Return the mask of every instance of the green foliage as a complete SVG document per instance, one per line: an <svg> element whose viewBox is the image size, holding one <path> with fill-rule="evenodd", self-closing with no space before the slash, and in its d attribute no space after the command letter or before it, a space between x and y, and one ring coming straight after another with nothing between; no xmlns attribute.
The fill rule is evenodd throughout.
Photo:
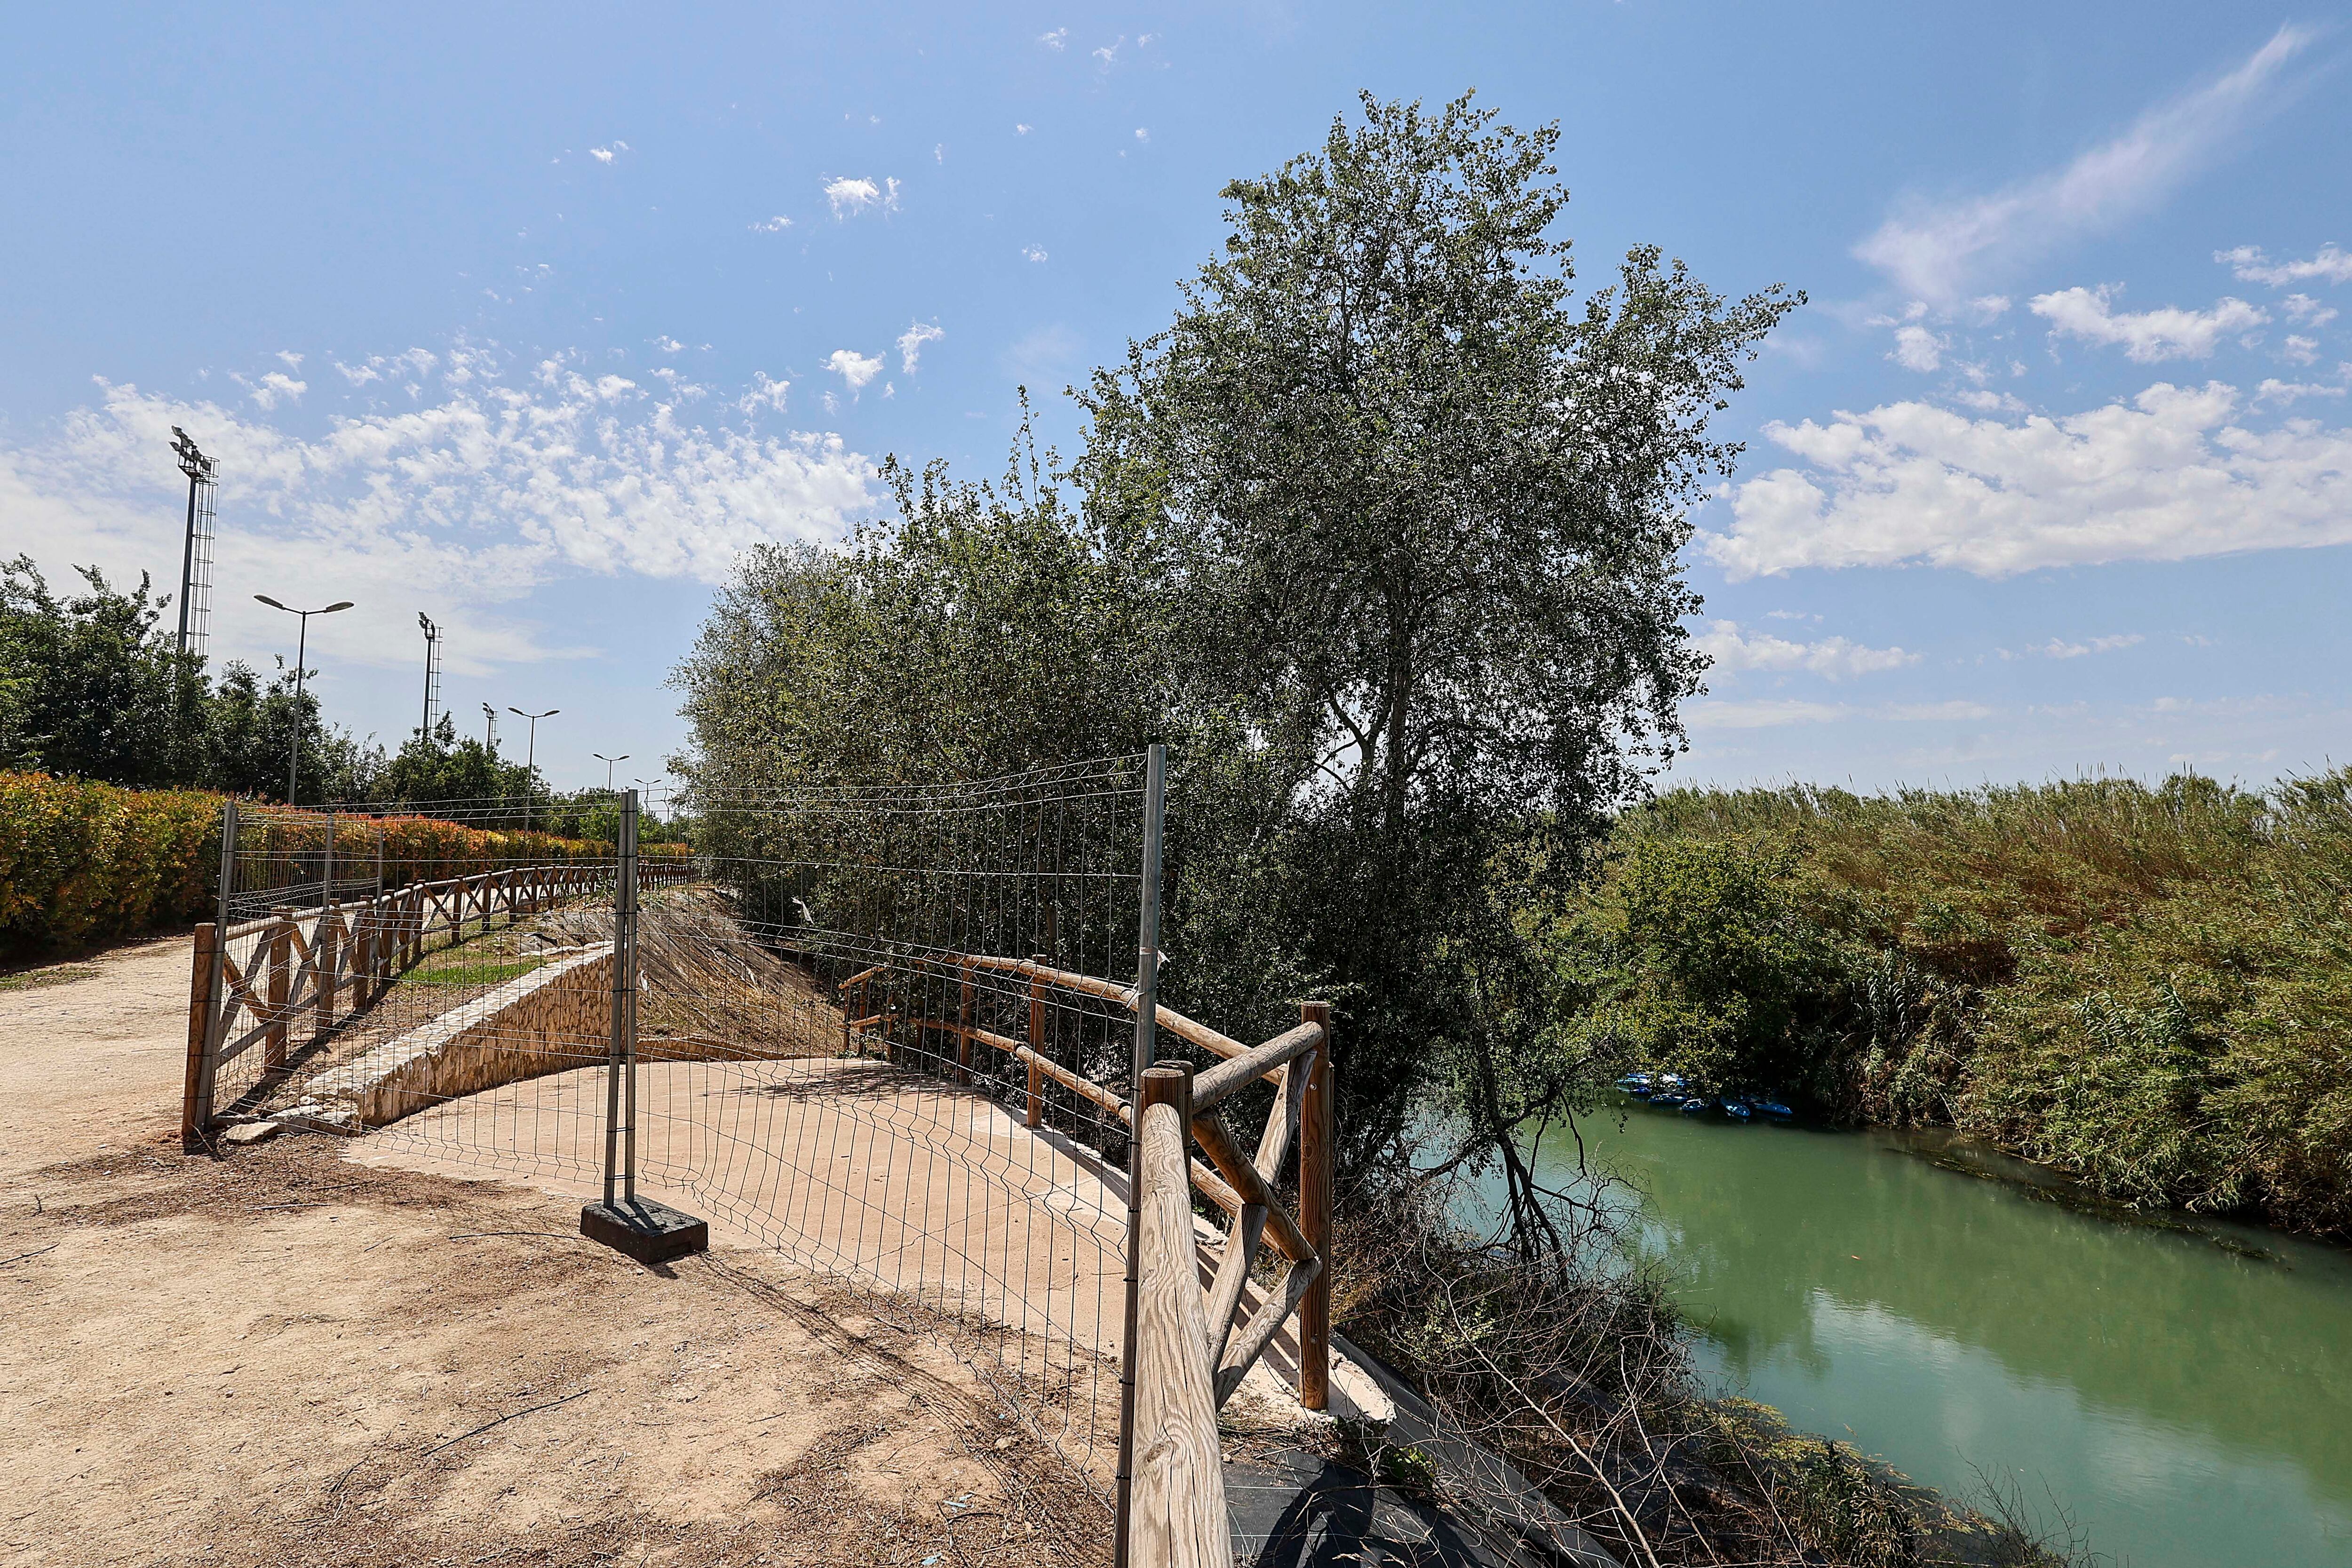
<svg viewBox="0 0 2352 1568"><path fill-rule="evenodd" d="M194 919L212 897L211 865L217 858L219 797L190 792L139 792L34 774L0 772L0 945L10 949L76 947L120 939L162 924Z"/></svg>
<svg viewBox="0 0 2352 1568"><path fill-rule="evenodd" d="M483 742L457 738L452 718L445 712L431 734L414 734L382 771L374 785L376 799L449 807L493 803L519 803L545 796L545 787L535 769L504 760ZM514 826L521 826L527 813L517 810Z"/></svg>
<svg viewBox="0 0 2352 1568"><path fill-rule="evenodd" d="M0 565L0 766L41 769L136 784L185 781L200 767L201 725L178 715L201 700L205 688L195 663L178 659L158 625L165 601L153 598L145 577L130 595L115 590L95 567L79 569L89 592L62 599L54 594L29 556Z"/></svg>
<svg viewBox="0 0 2352 1568"><path fill-rule="evenodd" d="M146 931L210 917L215 905L223 796L195 791L135 791L84 781L0 771L0 950L68 949L120 940ZM380 866L386 888L520 865L610 857L610 841L586 842L535 832L495 831L423 816L345 816L335 825L335 849L341 864L353 868ZM290 823L285 815L255 814L240 828L240 852L262 857L278 848L314 851L320 835L316 819ZM679 846L647 845L648 855L680 854Z"/></svg>
<svg viewBox="0 0 2352 1568"><path fill-rule="evenodd" d="M1562 972L1586 974L1576 1027L1613 1029L1629 1060L1696 1071L1713 1086L1788 1088L1830 1114L1891 1122L1944 1121L2074 1174L2105 1196L2133 1205L2260 1210L2290 1226L2352 1235L2352 1087L2343 1042L2352 1026L2352 771L2338 771L2256 793L2184 774L2154 787L2110 778L1947 794L1914 790L1869 799L1837 791L1674 791L1620 822L1605 874L1567 922Z"/></svg>
<svg viewBox="0 0 2352 1568"><path fill-rule="evenodd" d="M1737 451L1706 434L1760 336L1796 301L1778 292L1727 302L1646 248L1629 255L1611 286L1576 297L1551 159L1557 127L1519 133L1463 99L1435 114L1366 98L1360 125L1336 121L1321 149L1227 188L1229 238L1190 285L1172 325L1089 383L1086 452L1066 476L1022 450L998 486L889 464L898 518L861 532L843 553L773 546L750 555L678 675L695 742L673 771L707 785L969 778L1170 743L1168 1000L1234 1033L1274 1032L1298 994L1324 992L1342 1008L1341 1141L1351 1169L1396 1152L1417 1093L1451 1071L1486 1138L1557 1113L1580 1079L1529 1091L1515 1063L1560 1059L1547 1034L1552 979L1500 887L1532 866L1564 865L1681 742L1676 708L1704 668L1682 626L1696 604L1680 574L1688 507Z"/></svg>
<svg viewBox="0 0 2352 1568"><path fill-rule="evenodd" d="M232 660L212 682L198 658L178 656L162 620L168 600L152 596L146 578L128 595L113 587L96 568L79 568L89 592L63 599L55 594L29 556L0 565L0 766L74 776L132 786L190 785L264 799L283 799L290 752L299 737L301 749L298 784L303 803L365 798L374 791L382 753L321 724L316 695L305 689L297 700L295 671L282 664L266 687L251 668Z"/></svg>

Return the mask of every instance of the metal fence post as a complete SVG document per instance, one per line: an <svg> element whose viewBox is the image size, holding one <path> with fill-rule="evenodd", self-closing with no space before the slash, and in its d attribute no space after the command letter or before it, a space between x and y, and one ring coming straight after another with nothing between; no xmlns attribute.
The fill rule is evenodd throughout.
<svg viewBox="0 0 2352 1568"><path fill-rule="evenodd" d="M1116 1482L1115 1560L1118 1568L1129 1568L1138 1351L1143 1126L1145 1076L1153 1066L1156 1048L1157 979L1160 962L1160 893L1166 753L1164 744L1151 744L1147 752L1143 805L1143 849L1140 885L1135 1032L1130 1077L1131 1132L1129 1153L1129 1190L1118 1450Z"/></svg>
<svg viewBox="0 0 2352 1568"><path fill-rule="evenodd" d="M621 816L616 847L608 1068L604 1203L607 1209L614 1207L625 1179L627 1198L635 1199L635 1104L634 978L631 961L634 957L635 903L635 792L630 791Z"/></svg>
<svg viewBox="0 0 2352 1568"><path fill-rule="evenodd" d="M625 1073L625 1201L634 1205L636 1199L638 1070L636 1028L638 918L638 852L639 794L635 787L625 793L620 824L620 874L625 910L625 938L616 950L616 965L626 976L622 998L625 1029L623 1044Z"/></svg>

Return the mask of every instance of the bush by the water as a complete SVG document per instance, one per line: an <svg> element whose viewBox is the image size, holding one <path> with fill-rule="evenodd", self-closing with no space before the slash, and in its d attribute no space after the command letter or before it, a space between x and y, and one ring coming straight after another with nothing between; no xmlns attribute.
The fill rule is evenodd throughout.
<svg viewBox="0 0 2352 1568"><path fill-rule="evenodd" d="M1833 790L1673 791L1621 821L1594 889L1549 931L1580 1005L1571 1026L1600 1054L1680 1070L1718 1090L1782 1089L1836 1120L1946 1123L2074 1174L2105 1195L2137 1205L2259 1211L2292 1226L2352 1236L2352 769L2254 792L2186 774L2155 787L2113 778L1956 793L1916 791L1871 797Z"/></svg>
<svg viewBox="0 0 2352 1568"><path fill-rule="evenodd" d="M72 949L205 918L214 906L223 795L197 791L142 791L39 774L0 772L0 951ZM518 865L609 857L610 844L537 833L488 831L426 816L348 816L340 819L335 853L347 866L373 868L381 834L383 885L391 887ZM257 814L240 833L240 853L264 853L276 835L315 852L320 837L312 817L296 828L279 816ZM646 846L646 854L682 853L682 846Z"/></svg>

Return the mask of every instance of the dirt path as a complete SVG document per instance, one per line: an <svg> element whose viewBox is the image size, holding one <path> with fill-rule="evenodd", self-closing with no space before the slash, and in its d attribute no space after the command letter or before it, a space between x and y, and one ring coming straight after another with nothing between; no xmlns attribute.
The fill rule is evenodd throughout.
<svg viewBox="0 0 2352 1568"><path fill-rule="evenodd" d="M155 1131L160 1107L167 1107L174 1121L185 1064L191 946L187 938L173 938L120 949L92 960L10 977L9 989L0 990L0 1181L48 1163L146 1139Z"/></svg>
<svg viewBox="0 0 2352 1568"><path fill-rule="evenodd" d="M0 991L0 1437L12 1483L0 1505L0 1563L1085 1563L1107 1560L1107 1520L1048 1453L993 1408L986 1392L916 1316L831 1294L748 1247L646 1271L578 1237L576 1205L531 1189L352 1163L323 1138L285 1139L220 1160L181 1156L176 1134L188 952L184 939L124 950L68 984Z"/></svg>

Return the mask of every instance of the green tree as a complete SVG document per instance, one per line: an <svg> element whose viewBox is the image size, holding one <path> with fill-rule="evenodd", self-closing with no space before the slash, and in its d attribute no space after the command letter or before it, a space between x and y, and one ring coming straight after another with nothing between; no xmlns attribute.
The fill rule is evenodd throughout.
<svg viewBox="0 0 2352 1568"><path fill-rule="evenodd" d="M146 576L129 595L119 591L94 567L77 568L89 592L62 599L53 592L32 559L22 555L0 567L0 766L74 775L133 786L190 782L200 773L201 706L205 694L199 660L180 658L159 624L169 599L154 597Z"/></svg>
<svg viewBox="0 0 2352 1568"><path fill-rule="evenodd" d="M452 718L445 712L430 734L415 734L382 769L375 793L385 802L452 809L472 808L467 816L487 826L521 826L533 811L533 803L546 799L545 783L534 768L507 761L483 742L457 737ZM495 818L478 818L481 807L496 808Z"/></svg>
<svg viewBox="0 0 2352 1568"><path fill-rule="evenodd" d="M1156 538L1168 552L1213 683L1239 693L1260 732L1295 743L1314 781L1303 796L1288 911L1308 968L1349 991L1351 1131L1383 1143L1402 1125L1412 1088L1454 1044L1507 1059L1491 1030L1532 1028L1532 1016L1493 1002L1536 982L1513 921L1491 893L1498 874L1534 837L1589 839L1682 742L1676 705L1696 690L1705 664L1682 628L1698 605L1679 567L1690 506L1739 450L1706 431L1761 336L1802 297L1774 290L1728 302L1645 247L1627 256L1612 284L1577 300L1554 164L1557 126L1518 133L1465 97L1434 114L1365 96L1362 124L1335 123L1321 151L1226 188L1231 231L1223 254L1189 283L1175 323L1096 376L1083 401L1093 420L1081 475L1107 531ZM1573 866L1568 852L1529 863Z"/></svg>
<svg viewBox="0 0 2352 1568"><path fill-rule="evenodd" d="M204 700L203 760L196 782L226 793L268 800L283 800L290 752L299 735L301 753L296 782L300 804L369 800L378 793L385 763L382 748L357 740L347 731L326 726L315 690L305 685L298 699L295 671L280 658L273 678L265 688L256 671L241 661L231 660Z"/></svg>

